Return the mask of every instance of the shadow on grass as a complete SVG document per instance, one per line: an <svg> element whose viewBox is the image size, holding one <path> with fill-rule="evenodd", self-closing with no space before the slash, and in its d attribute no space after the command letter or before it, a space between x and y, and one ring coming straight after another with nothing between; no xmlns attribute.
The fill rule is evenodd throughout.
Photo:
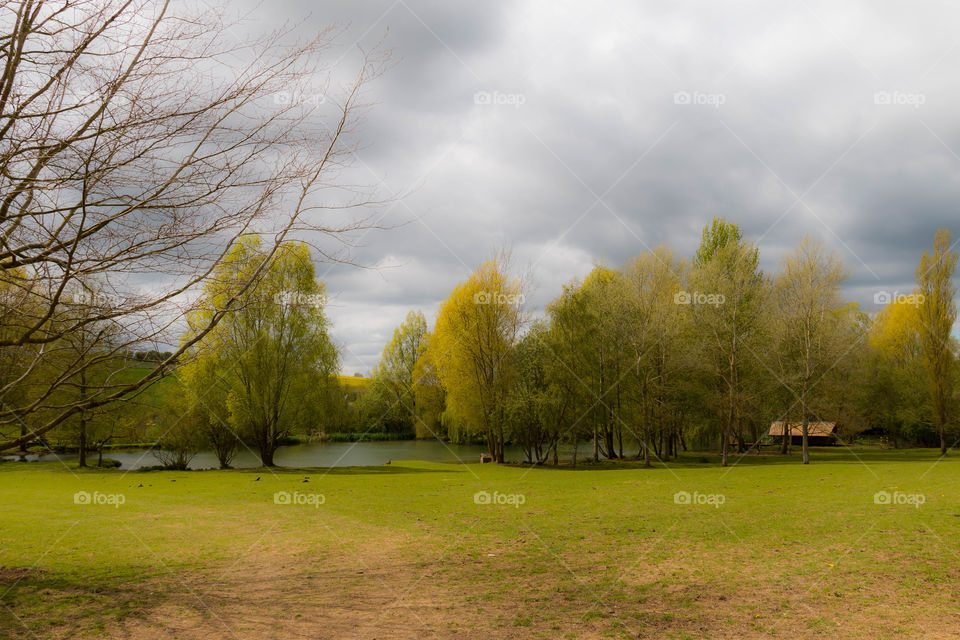
<svg viewBox="0 0 960 640"><path fill-rule="evenodd" d="M13 639L50 637L60 631L69 630L68 638L82 631L103 633L105 625L120 623L132 617L141 617L170 597L169 589L154 583L155 572L150 572L141 579L121 582L117 580L103 581L86 577L0 567L0 637Z"/></svg>

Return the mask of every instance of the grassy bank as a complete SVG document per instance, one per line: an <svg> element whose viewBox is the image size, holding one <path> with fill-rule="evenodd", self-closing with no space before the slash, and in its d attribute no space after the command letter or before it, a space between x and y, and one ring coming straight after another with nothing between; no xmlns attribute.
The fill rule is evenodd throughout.
<svg viewBox="0 0 960 640"><path fill-rule="evenodd" d="M856 638L957 637L960 621L950 614L960 589L960 493L957 486L960 458L938 461L932 451L816 451L811 467L775 456L750 456L731 470L701 463L698 455L665 468L644 469L626 464L576 470L404 463L369 468L135 473L95 470L75 473L58 464L0 463L0 500L4 513L0 537L0 637L263 638L315 637L408 638L544 637L551 638L851 637Z"/></svg>
<svg viewBox="0 0 960 640"><path fill-rule="evenodd" d="M330 433L326 435L326 440L330 442L361 442L366 441L370 442L397 441L412 440L416 439L415 433L390 433L364 432L362 433Z"/></svg>

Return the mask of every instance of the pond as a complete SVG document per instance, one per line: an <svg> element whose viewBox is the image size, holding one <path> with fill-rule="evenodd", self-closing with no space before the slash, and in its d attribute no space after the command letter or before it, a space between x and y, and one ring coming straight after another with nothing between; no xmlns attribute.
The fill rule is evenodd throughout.
<svg viewBox="0 0 960 640"><path fill-rule="evenodd" d="M392 460L414 460L447 463L479 463L480 454L488 451L485 445L461 445L446 443L436 440L407 440L401 441L347 443L311 443L280 447L275 454L275 463L282 467L321 467L378 466ZM104 452L104 457L114 459L121 463L121 468L131 470L160 463L150 451L142 449L113 449ZM194 457L189 465L191 469L218 468L218 463L213 451L205 451ZM259 458L254 452L244 449L237 454L232 464L234 468L247 468L260 466ZM73 463L78 455L66 454L28 455L28 461L54 461L58 459ZM525 459L521 447L508 445L505 449L505 461L520 461ZM583 442L578 448L578 457L585 459L592 454L592 443ZM560 459L569 459L572 454L572 446L560 446ZM88 461L96 463L97 455L88 453ZM7 454L6 459L18 459ZM637 453L631 450L627 455Z"/></svg>

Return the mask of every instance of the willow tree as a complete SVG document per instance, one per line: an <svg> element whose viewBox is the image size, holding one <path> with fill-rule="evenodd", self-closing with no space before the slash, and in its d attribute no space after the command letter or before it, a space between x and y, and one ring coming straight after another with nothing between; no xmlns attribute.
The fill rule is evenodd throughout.
<svg viewBox="0 0 960 640"><path fill-rule="evenodd" d="M803 464L809 464L809 424L812 416L811 405L818 391L825 389L823 378L855 345L846 344L844 322L849 317L848 308L840 299L840 288L847 276L840 258L833 252L825 251L820 241L805 236L796 251L784 257L776 282L777 310L780 361L782 366L782 381L790 391L799 410L801 426ZM784 440L790 437L789 415L785 419Z"/></svg>
<svg viewBox="0 0 960 640"><path fill-rule="evenodd" d="M316 280L309 249L302 243L288 242L281 245L269 260L267 268L256 281L256 286L240 293L237 308L228 310L221 322L188 351L191 361L186 367L184 378L197 403L202 404L209 385L215 385L224 398L230 426L242 440L255 446L264 466L274 466L274 454L281 441L296 429L308 429L317 423L316 409L322 405L326 381L336 373L338 354L328 334L330 324L324 313L324 285ZM221 312L263 260L269 248L256 236L245 236L237 242L205 287L205 292L197 310L190 317L191 328L196 332L206 326L210 317ZM188 333L184 340L191 343L193 335Z"/></svg>
<svg viewBox="0 0 960 640"><path fill-rule="evenodd" d="M378 73L382 59L366 58L343 87L312 100L277 99L313 87L329 87L342 72L327 63L332 31L324 31L293 43L289 27L258 38L233 38L222 7L159 0L83 0L68 3L39 0L0 2L0 231L0 288L15 288L20 294L0 299L0 362L14 362L17 368L0 377L0 451L23 446L78 414L126 397L170 372L189 342L137 379L86 385L84 397L62 404L56 393L67 382L127 351L174 343L190 301L238 237L255 229L271 239L259 269L249 271L237 294L248 288L291 232L313 230L334 242L364 221L320 216L320 209L361 204L352 187L336 194L337 177L353 151L351 132L363 110L363 86ZM119 325L121 338L97 350L97 355L52 373L52 344L104 322ZM97 282L105 298L86 302L89 312L77 316L71 296L84 282ZM194 340L216 325L236 303L235 297L195 328ZM5 300L29 296L29 305L6 306ZM327 259L337 260L341 246L325 246Z"/></svg>
<svg viewBox="0 0 960 640"><path fill-rule="evenodd" d="M593 438L593 460L599 459L599 440L593 414L598 404L594 391L596 382L585 381L583 377L590 371L597 371L592 365L596 358L595 340L596 324L587 296L583 295L581 282L575 280L564 285L561 294L547 306L549 329L543 337L544 344L551 357L545 364L547 378L552 386L567 402L570 415L560 437L568 439L573 448L572 464L576 465L579 442L585 438Z"/></svg>
<svg viewBox="0 0 960 640"><path fill-rule="evenodd" d="M951 333L957 317L957 309L955 301L956 289L952 282L957 263L958 253L952 249L951 233L946 229L939 229L935 236L932 254L924 251L916 271L916 281L922 298L919 302L918 315L921 345L928 381L934 421L940 440L941 455L946 455L950 403L955 389L956 357Z"/></svg>
<svg viewBox="0 0 960 640"><path fill-rule="evenodd" d="M502 462L505 436L505 403L513 373L511 367L511 352L518 339L524 321L522 283L508 275L505 260L492 259L483 264L465 281L456 286L441 306L431 344L440 381L446 392L447 407L457 421L485 438L491 456L498 462Z"/></svg>
<svg viewBox="0 0 960 640"><path fill-rule="evenodd" d="M403 322L395 329L391 339L383 349L380 360L372 374L375 382L383 386L389 394L389 402L401 409L407 423L407 429L413 428L417 421L415 386L416 366L426 348L427 325L422 311L410 311Z"/></svg>
<svg viewBox="0 0 960 640"><path fill-rule="evenodd" d="M414 429L417 438L439 438L448 436L443 426L443 417L446 406L446 394L440 381L435 356L436 350L433 335L428 333L423 338L424 348L414 367L413 376L413 393L415 402L416 414Z"/></svg>

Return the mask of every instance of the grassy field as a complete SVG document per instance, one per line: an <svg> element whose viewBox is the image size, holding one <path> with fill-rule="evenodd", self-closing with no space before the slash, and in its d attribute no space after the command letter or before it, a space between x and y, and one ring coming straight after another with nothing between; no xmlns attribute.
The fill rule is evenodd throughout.
<svg viewBox="0 0 960 640"><path fill-rule="evenodd" d="M960 588L960 456L938 462L933 451L817 450L811 466L773 456L750 456L729 470L696 456L650 470L627 464L574 470L402 463L376 468L128 473L121 471L73 472L58 464L8 463L0 465L0 638L429 638L730 638L737 637L954 638L960 636L956 607Z"/></svg>
<svg viewBox="0 0 960 640"><path fill-rule="evenodd" d="M370 378L354 376L348 376L338 375L337 377L341 384L351 389L365 390L372 383Z"/></svg>

